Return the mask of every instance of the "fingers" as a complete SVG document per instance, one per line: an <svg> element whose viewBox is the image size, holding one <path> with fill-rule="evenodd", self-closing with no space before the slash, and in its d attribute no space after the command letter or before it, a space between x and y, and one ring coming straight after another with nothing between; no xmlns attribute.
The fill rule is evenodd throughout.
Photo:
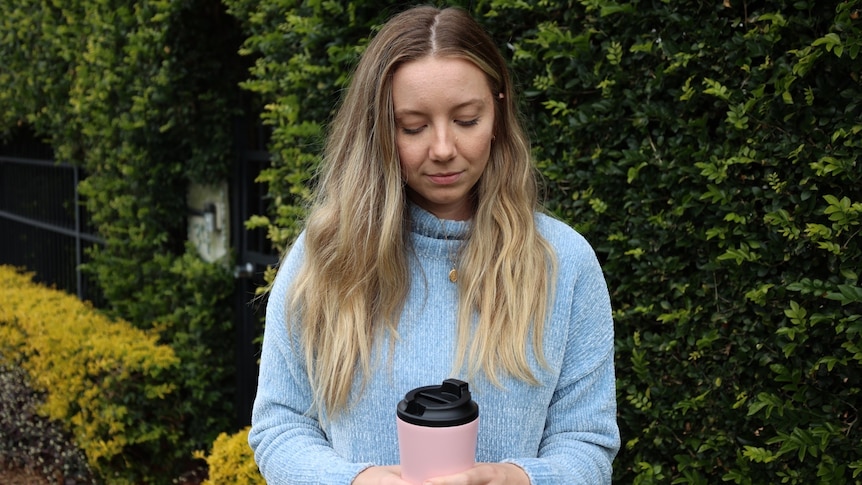
<svg viewBox="0 0 862 485"><path fill-rule="evenodd" d="M499 464L483 463L477 465L469 470L462 473L436 478L427 481L422 485L530 485L529 479L524 471L516 465L512 464Z"/></svg>
<svg viewBox="0 0 862 485"><path fill-rule="evenodd" d="M402 479L400 473L400 466L374 466L366 469L356 476L351 485L411 485Z"/></svg>

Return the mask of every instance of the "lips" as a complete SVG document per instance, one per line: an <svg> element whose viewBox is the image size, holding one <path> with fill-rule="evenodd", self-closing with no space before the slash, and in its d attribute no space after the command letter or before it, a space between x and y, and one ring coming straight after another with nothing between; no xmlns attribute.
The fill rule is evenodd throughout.
<svg viewBox="0 0 862 485"><path fill-rule="evenodd" d="M462 172L449 172L451 173L432 174L427 177L434 183L440 185L448 185L453 183L457 181L461 176Z"/></svg>

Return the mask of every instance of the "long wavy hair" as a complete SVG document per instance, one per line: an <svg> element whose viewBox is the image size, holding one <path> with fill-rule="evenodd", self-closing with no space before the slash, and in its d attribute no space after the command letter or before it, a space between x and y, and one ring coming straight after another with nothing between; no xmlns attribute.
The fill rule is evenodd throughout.
<svg viewBox="0 0 862 485"><path fill-rule="evenodd" d="M311 207L305 233L306 257L292 289L289 306L298 319L300 339L317 406L323 406L330 417L345 409L354 384L363 385L372 371L374 340L380 338L397 338L397 324L408 292L409 215L395 139L396 131L392 99L392 76L401 65L428 56L468 59L485 74L495 101L495 135L488 165L474 190L475 213L459 259L458 343L453 373L467 364L468 375L481 370L496 384L501 372L528 382L537 382L527 354L530 345L542 366L545 362L541 346L544 326L552 296L551 282L556 266L552 248L537 232L534 218L537 205L537 183L528 140L523 130L506 62L489 36L465 11L454 8L415 7L391 18L371 41L356 68L339 110L330 126L323 157L315 201Z"/></svg>

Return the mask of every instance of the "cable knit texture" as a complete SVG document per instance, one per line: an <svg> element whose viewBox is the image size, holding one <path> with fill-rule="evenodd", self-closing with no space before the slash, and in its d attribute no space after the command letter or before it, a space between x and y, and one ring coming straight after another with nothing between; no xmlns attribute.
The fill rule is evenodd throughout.
<svg viewBox="0 0 862 485"><path fill-rule="evenodd" d="M477 462L513 462L524 469L534 485L591 484L611 483L612 461L620 445L616 414L611 307L606 284L595 254L584 238L566 225L541 213L536 215L538 230L554 246L559 264L553 308L543 341L548 367L540 367L533 355L529 354L540 383L537 387L503 376L502 388L492 384L481 374L470 379L451 371L456 341L457 286L448 280L451 260L468 229L468 221L443 221L411 204L411 241L415 250L410 259L410 291L398 328L399 337L392 348L388 341L377 342L375 372L360 394L355 385L349 409L330 422L308 413L312 399L303 356L291 344L286 324L286 303L289 288L304 256L303 237L299 238L283 262L269 297L258 387L249 438L258 465L269 484L316 484L349 485L356 475L369 466L398 464L395 406L414 387L437 384L450 377L467 380L480 410Z"/></svg>

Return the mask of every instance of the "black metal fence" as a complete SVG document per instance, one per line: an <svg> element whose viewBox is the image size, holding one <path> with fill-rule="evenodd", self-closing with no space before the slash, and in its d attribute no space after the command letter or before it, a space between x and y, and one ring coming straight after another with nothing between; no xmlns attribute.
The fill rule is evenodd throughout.
<svg viewBox="0 0 862 485"><path fill-rule="evenodd" d="M86 213L77 192L78 182L83 175L78 167L54 161L51 148L39 140L29 130L21 129L9 143L0 143L0 263L24 268L35 273L35 280L75 294L81 299L91 301L98 306L101 301L97 286L91 283L81 269L81 264L86 262L87 247L103 243L89 228Z"/></svg>
<svg viewBox="0 0 862 485"><path fill-rule="evenodd" d="M27 130L22 130L5 143L0 140L0 264L18 266L35 273L34 280L77 295L80 299L92 301L98 308L103 302L97 285L93 284L81 267L87 260L87 248L103 242L88 223L87 214L77 191L78 183L86 175L78 167L53 160L52 149ZM266 213L265 187L254 180L270 164L270 158L266 146L269 133L258 123L238 118L236 128L237 156L230 184L232 245L237 257L235 324L237 380L237 425L242 426L250 422L251 409L256 390L262 317L265 301L256 296L255 289L264 284L262 276L268 265L276 264L278 258L263 229L247 230L243 223L253 215Z"/></svg>

